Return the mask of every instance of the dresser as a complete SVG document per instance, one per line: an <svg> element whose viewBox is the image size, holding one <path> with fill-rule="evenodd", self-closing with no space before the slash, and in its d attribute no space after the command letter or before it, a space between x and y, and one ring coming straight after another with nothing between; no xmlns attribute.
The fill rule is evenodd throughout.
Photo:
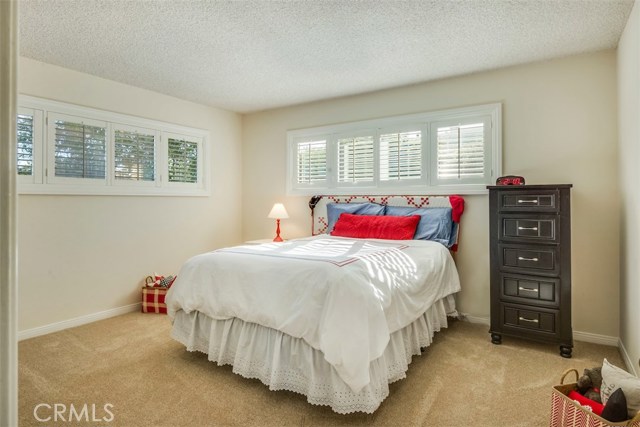
<svg viewBox="0 0 640 427"><path fill-rule="evenodd" d="M503 335L559 344L561 357L571 358L573 344L571 320L571 243L570 184L553 185L489 186L490 226L490 285L491 319L490 331L492 343L501 345Z"/></svg>

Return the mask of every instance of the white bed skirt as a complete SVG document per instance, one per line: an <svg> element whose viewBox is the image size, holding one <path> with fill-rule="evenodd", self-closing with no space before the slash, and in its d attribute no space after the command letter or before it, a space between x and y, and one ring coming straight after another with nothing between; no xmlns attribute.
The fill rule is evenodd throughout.
<svg viewBox="0 0 640 427"><path fill-rule="evenodd" d="M389 342L382 356L370 363L369 371L371 382L356 394L338 375L336 371L324 358L322 352L309 346L304 340L292 337L282 332L253 323L245 322L239 319L215 320L199 312L187 313L181 310L176 313L171 336L186 346L188 351L199 351L208 355L208 359L222 365L228 364L233 366L233 372L247 378L255 378L268 385L270 390L287 390L303 394L311 404L330 406L335 412L344 414L354 412L373 413L389 394L388 384L406 377L406 371L413 355L419 355L422 348L427 347L432 341L434 333L447 326L447 315L456 316L454 298L450 295L438 301L420 317L408 326L391 334Z"/></svg>

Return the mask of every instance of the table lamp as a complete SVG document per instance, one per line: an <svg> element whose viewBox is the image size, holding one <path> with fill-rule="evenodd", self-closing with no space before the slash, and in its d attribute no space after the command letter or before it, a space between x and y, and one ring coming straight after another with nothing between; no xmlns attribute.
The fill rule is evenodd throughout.
<svg viewBox="0 0 640 427"><path fill-rule="evenodd" d="M273 241L276 242L281 242L284 240L280 236L280 220L289 218L287 211L282 203L275 203L268 216L268 218L276 219L276 225L277 223L276 232L276 236Z"/></svg>

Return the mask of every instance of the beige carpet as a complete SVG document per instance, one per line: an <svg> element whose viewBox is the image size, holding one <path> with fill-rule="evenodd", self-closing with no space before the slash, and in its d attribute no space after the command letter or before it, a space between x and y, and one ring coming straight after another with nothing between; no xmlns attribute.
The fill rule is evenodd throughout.
<svg viewBox="0 0 640 427"><path fill-rule="evenodd" d="M406 378L391 385L391 394L374 414L338 415L328 408L309 405L302 395L283 391L273 392L257 380L248 380L232 373L229 366L219 367L200 353L188 353L183 346L169 338L170 322L165 315L133 313L21 342L19 346L19 388L20 426L66 426L79 424L53 420L55 404L65 404L63 416L67 422L71 403L79 411L87 404L89 422L83 425L122 426L334 426L343 425L460 427L465 426L548 426L551 386L558 383L563 371L569 368L580 369L600 365L604 357L618 366L624 367L618 349L576 341L572 360L560 358L555 345L544 345L505 337L501 346L491 345L486 326L457 321L436 335L434 343L420 356L414 357ZM90 419L110 418L111 422L96 423ZM34 408L39 419L51 418L48 423L39 422L34 415Z"/></svg>

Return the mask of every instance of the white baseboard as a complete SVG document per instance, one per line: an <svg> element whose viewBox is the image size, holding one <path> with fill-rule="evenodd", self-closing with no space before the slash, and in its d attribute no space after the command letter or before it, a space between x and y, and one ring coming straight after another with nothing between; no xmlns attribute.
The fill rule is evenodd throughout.
<svg viewBox="0 0 640 427"><path fill-rule="evenodd" d="M631 359L626 348L623 343L622 340L619 340L618 345L621 355L626 365L627 371L633 374L637 377L640 376L637 374L639 374L635 364Z"/></svg>
<svg viewBox="0 0 640 427"><path fill-rule="evenodd" d="M141 307L141 302L129 305L120 307L62 321L18 332L18 340L21 341L26 339L35 337L90 323L101 320L136 311L140 311Z"/></svg>
<svg viewBox="0 0 640 427"><path fill-rule="evenodd" d="M618 347L619 342L619 338L615 337L584 332L573 330L573 336L575 340L580 341L610 346Z"/></svg>
<svg viewBox="0 0 640 427"><path fill-rule="evenodd" d="M489 318L473 316L470 315L465 313L459 313L459 319L463 321L467 321L471 323L480 324L490 325L490 320Z"/></svg>
<svg viewBox="0 0 640 427"><path fill-rule="evenodd" d="M573 336L574 340L610 346L619 347L620 343L619 338L610 336L596 334L578 331L573 330ZM465 313L460 313L460 319L472 323L490 325L490 318L473 316Z"/></svg>

